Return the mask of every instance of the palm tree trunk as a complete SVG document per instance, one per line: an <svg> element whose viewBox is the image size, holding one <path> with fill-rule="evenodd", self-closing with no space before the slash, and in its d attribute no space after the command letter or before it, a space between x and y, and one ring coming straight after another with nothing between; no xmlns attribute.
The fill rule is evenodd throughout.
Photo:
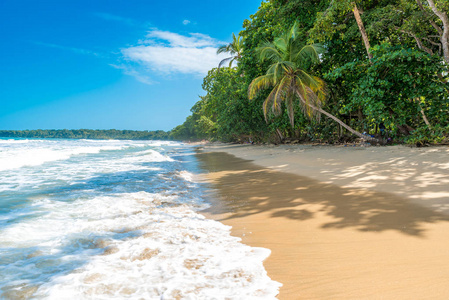
<svg viewBox="0 0 449 300"><path fill-rule="evenodd" d="M320 108L316 107L315 108L309 104L309 106L321 113L332 119L339 124L355 135L365 140L375 140L375 139L369 136L361 134L361 133L357 131L352 128L336 117Z"/></svg>
<svg viewBox="0 0 449 300"><path fill-rule="evenodd" d="M316 106L305 100L299 91L296 91L297 94L301 102L313 109L325 115L333 120L345 128L350 132L364 140L377 140L367 135L364 135L357 131L352 128L336 117L322 109L322 108Z"/></svg>
<svg viewBox="0 0 449 300"><path fill-rule="evenodd" d="M281 144L284 139L284 137L281 132L277 127L276 130L276 131L278 135L280 142Z"/></svg>
<svg viewBox="0 0 449 300"><path fill-rule="evenodd" d="M373 57L371 53L370 52L370 45L368 37L362 20L360 15L359 11L355 2L351 3L354 5L353 11L354 15L355 18L364 42L368 57L370 61Z"/></svg>

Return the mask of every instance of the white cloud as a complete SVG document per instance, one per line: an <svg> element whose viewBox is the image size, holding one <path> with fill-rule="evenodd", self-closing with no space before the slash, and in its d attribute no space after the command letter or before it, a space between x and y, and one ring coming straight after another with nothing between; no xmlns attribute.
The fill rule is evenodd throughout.
<svg viewBox="0 0 449 300"><path fill-rule="evenodd" d="M154 45L155 44L164 44L168 46L175 47L179 46L182 47L195 47L195 48L211 46L218 46L218 41L206 35L198 33L191 33L190 36L186 36L171 32L167 31L153 30L147 34L147 40L142 41L142 43Z"/></svg>
<svg viewBox="0 0 449 300"><path fill-rule="evenodd" d="M182 24L183 22L183 25L187 25L191 23L191 21L187 20L183 20Z"/></svg>
<svg viewBox="0 0 449 300"><path fill-rule="evenodd" d="M218 66L218 63L227 55L217 55L216 52L218 45L223 44L210 36L198 33L191 33L188 36L166 31L161 31L156 29L149 32L146 37L147 39L141 42L143 45L130 47L122 50L123 55L127 60L141 64L155 71L166 74L177 73L205 75L211 69Z"/></svg>
<svg viewBox="0 0 449 300"><path fill-rule="evenodd" d="M145 84L150 85L157 83L158 82L153 81L150 77L145 75L140 72L129 66L124 65L120 65L110 64L110 66L116 69L121 69L125 75L128 75L133 77L138 81Z"/></svg>

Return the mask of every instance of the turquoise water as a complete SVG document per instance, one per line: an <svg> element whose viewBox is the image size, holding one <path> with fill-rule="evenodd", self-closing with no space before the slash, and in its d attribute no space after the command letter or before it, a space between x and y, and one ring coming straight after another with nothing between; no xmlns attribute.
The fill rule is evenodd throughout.
<svg viewBox="0 0 449 300"><path fill-rule="evenodd" d="M269 254L269 250L251 247L241 244L239 239L230 235L230 228L218 222L206 219L198 211L208 206L203 197L204 186L196 181L197 167L192 147L179 143L151 141L104 141L90 140L0 139L0 297L7 299L141 299L225 299L274 298L280 285L269 279L261 263Z"/></svg>

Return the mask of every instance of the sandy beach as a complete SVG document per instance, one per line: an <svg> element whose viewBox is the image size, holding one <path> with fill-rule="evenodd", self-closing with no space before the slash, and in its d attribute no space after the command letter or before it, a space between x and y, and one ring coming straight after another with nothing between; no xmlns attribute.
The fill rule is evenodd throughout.
<svg viewBox="0 0 449 300"><path fill-rule="evenodd" d="M273 252L264 264L270 278L283 283L278 299L449 299L449 147L411 148L399 146L383 147L339 147L292 145L272 146L210 144L199 147L197 156L211 186L211 208L204 212L207 216L232 226L234 235L242 238L243 242L252 246L268 248Z"/></svg>

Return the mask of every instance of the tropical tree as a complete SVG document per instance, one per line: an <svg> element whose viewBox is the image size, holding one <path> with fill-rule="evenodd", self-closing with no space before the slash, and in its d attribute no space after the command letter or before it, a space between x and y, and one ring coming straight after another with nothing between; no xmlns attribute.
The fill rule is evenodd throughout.
<svg viewBox="0 0 449 300"><path fill-rule="evenodd" d="M319 118L321 113L335 121L352 133L362 138L368 138L352 128L333 115L322 109L326 97L325 84L323 80L310 74L305 70L313 63L319 62L319 53L323 50L321 45L317 44L303 46L298 34L300 30L296 22L288 31L276 38L271 42L266 42L256 49L261 61L267 61L271 63L265 75L259 76L252 81L248 89L248 95L251 100L262 90L269 88L273 88L263 103L263 110L266 120L267 119L269 105L274 115L279 115L282 111L282 102L286 105L291 126L294 127L294 117L295 109L294 100L298 99L304 114L311 118Z"/></svg>
<svg viewBox="0 0 449 300"><path fill-rule="evenodd" d="M343 24L337 24L336 21L339 17L340 18L346 19L348 12L352 11L361 35L369 59L370 61L373 57L370 51L371 46L370 45L369 39L357 5L355 1L351 0L331 0L329 6L325 11L318 14L318 17L313 29L312 28L311 34L312 38L322 41L326 38L330 38L334 33L340 31L347 25Z"/></svg>
<svg viewBox="0 0 449 300"><path fill-rule="evenodd" d="M220 68L224 65L228 63L229 63L229 67L231 67L233 62L235 61L239 61L241 58L242 53L243 49L243 40L241 36L239 35L236 37L234 33L232 35L234 40L230 43L222 46L217 49L217 54L226 53L228 53L232 56L222 60L219 64L218 68Z"/></svg>

